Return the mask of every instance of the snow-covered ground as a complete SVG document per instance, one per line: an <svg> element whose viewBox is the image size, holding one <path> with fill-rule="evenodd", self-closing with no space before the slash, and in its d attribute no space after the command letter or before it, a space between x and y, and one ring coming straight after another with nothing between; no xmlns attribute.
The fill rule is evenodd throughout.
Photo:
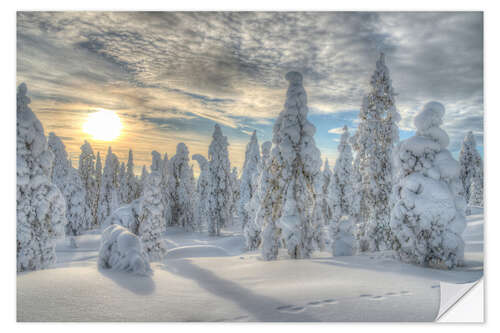
<svg viewBox="0 0 500 333"><path fill-rule="evenodd" d="M100 235L95 233L77 237L78 249L69 248L67 240L61 240L57 247L58 263L45 270L17 274L17 321L433 321L439 310L439 282L461 283L475 281L483 275L483 212L476 209L468 219L468 225L464 235L466 242L465 266L451 271L424 268L398 262L390 252L333 258L329 253L317 253L311 260L288 260L284 255L277 261L266 262L260 259L260 252L243 252L244 239L239 233L226 230L221 237L210 237L203 234L184 232L176 228L170 228L165 237L169 252L163 263L151 263L155 275L147 277L99 269L97 263Z"/></svg>

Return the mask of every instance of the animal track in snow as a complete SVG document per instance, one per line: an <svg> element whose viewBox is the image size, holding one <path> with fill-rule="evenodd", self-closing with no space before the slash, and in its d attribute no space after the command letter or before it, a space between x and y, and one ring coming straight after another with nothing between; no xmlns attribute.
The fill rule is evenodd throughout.
<svg viewBox="0 0 500 333"><path fill-rule="evenodd" d="M325 304L334 304L338 303L338 301L334 299L325 299L327 300L323 300L322 303Z"/></svg>
<svg viewBox="0 0 500 333"><path fill-rule="evenodd" d="M371 300L382 300L386 298L382 296L374 296L369 298Z"/></svg>
<svg viewBox="0 0 500 333"><path fill-rule="evenodd" d="M276 309L280 311L282 310L286 310L291 308L295 306L293 305L283 305L285 306L280 306L276 308Z"/></svg>

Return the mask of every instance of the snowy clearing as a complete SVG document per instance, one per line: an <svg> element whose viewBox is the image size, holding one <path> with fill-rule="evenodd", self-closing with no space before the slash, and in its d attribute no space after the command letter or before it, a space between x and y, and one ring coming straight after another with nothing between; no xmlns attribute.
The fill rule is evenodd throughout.
<svg viewBox="0 0 500 333"><path fill-rule="evenodd" d="M332 258L329 253L318 253L310 260L289 260L283 250L278 261L262 261L259 252L243 252L244 239L240 233L225 230L219 238L197 233L188 233L179 228L169 228L165 237L168 253L164 263L152 263L153 277L146 277L98 268L97 262L100 234L87 234L77 237L78 249L70 248L67 240L59 241L57 247L57 262L48 269L17 274L17 321L277 321L433 321L439 310L439 282L462 283L478 280L483 274L483 214L475 210L476 215L469 216L464 238L466 242L465 266L451 271L426 268L401 263L392 258L391 252L383 252L347 257Z"/></svg>

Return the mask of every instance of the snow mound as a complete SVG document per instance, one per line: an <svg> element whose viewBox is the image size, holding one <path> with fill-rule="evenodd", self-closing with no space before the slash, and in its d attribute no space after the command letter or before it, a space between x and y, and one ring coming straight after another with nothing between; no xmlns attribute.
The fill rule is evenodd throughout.
<svg viewBox="0 0 500 333"><path fill-rule="evenodd" d="M175 248L168 251L167 256L168 259L193 258L198 257L220 257L229 256L228 252L223 248L218 246L206 245L193 245L191 246L184 246Z"/></svg>
<svg viewBox="0 0 500 333"><path fill-rule="evenodd" d="M101 246L99 251L98 266L101 268L107 268L115 270L119 270L133 273L141 275L152 275L152 271L146 256L143 250L142 244L139 238L121 226L113 224L105 229L103 232L101 240Z"/></svg>

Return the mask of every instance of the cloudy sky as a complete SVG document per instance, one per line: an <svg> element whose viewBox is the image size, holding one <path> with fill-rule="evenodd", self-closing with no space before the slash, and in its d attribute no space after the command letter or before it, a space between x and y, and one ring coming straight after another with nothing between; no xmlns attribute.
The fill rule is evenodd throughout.
<svg viewBox="0 0 500 333"><path fill-rule="evenodd" d="M239 168L243 165L245 147L252 131L257 130L259 142L271 139L273 121L283 108L287 85L284 75L292 69L302 72L310 110L310 120L317 128L315 139L324 157L335 160L340 127L347 124L354 133L362 98L368 91L368 85L379 51L385 52L397 98L397 107L402 116L400 126L402 139L413 134L413 117L426 101L437 100L446 106L445 125L451 139L450 150L456 155L466 131L473 130L481 152L483 141L483 19L482 13L378 13L319 12L311 13L273 13L147 12L19 12L17 16L17 83L26 82L33 110L41 120L47 134L52 131L62 138L76 166L80 146L86 138L102 155L109 144L123 162L130 147L134 150L138 173L143 164L150 165L151 150L174 155L177 142L185 142L192 153L201 153L206 156L214 124L218 122L229 139L231 162ZM110 142L96 140L81 129L89 115L102 109L115 111L121 119L123 127L120 137Z"/></svg>

